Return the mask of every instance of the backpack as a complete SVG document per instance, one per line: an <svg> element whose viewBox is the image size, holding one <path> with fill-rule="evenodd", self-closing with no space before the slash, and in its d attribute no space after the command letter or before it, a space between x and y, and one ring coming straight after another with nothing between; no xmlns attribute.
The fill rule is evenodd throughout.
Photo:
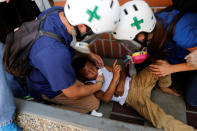
<svg viewBox="0 0 197 131"><path fill-rule="evenodd" d="M56 9L50 11L44 15L39 19L38 19L28 22L23 23L17 31L9 33L6 38L6 42L4 50L3 63L4 61L5 68L9 73L17 77L23 78L27 75L29 74L33 67L29 64L29 54L32 46L39 37L44 36L50 37L55 39L62 43L64 43L64 41L57 35L51 32L48 32L43 30L46 18L49 15L57 10L62 11L62 9L60 9L56 8ZM40 26L41 22L42 24L40 28Z"/></svg>

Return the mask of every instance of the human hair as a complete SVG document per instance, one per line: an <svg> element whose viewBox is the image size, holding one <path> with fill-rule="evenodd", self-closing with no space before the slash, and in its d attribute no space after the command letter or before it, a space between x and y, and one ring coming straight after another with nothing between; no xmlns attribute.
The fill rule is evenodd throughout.
<svg viewBox="0 0 197 131"><path fill-rule="evenodd" d="M165 23L165 21L170 13L174 8L174 6L170 6L159 12L160 13L164 12L169 12L164 19L162 19L157 15L155 15L157 19L157 22L155 28L153 32L154 34L150 44L148 47L149 60L150 58L151 62L154 62L159 59L166 59L167 56L169 56L169 54L168 52L164 50L164 45L166 41L170 41L174 44L176 44L176 42L174 42L173 38L175 31L177 22L181 19L184 14L184 11L179 11L179 13L174 16L173 19L169 25Z"/></svg>
<svg viewBox="0 0 197 131"><path fill-rule="evenodd" d="M75 58L74 58L72 62L72 67L74 68L76 76L78 77L76 78L81 78L84 76L81 76L80 72L85 66L85 65L89 60L87 56L79 56Z"/></svg>
<svg viewBox="0 0 197 131"><path fill-rule="evenodd" d="M156 15L157 21L155 28L153 31L153 37L149 45L148 46L148 50L149 60L154 63L156 60L161 59L165 59L165 57L167 54L168 53L163 50L163 47L167 39L168 33L161 20L159 16Z"/></svg>

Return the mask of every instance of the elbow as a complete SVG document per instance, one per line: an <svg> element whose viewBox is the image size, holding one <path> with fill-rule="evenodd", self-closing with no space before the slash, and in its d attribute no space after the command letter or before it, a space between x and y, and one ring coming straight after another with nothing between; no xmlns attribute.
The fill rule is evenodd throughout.
<svg viewBox="0 0 197 131"><path fill-rule="evenodd" d="M112 99L104 98L101 100L105 102L105 103L109 103L111 100Z"/></svg>

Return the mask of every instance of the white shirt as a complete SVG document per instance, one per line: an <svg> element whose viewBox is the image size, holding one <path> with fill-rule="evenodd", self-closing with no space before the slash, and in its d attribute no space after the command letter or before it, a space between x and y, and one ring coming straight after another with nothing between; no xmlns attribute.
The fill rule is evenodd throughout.
<svg viewBox="0 0 197 131"><path fill-rule="evenodd" d="M130 77L126 77L124 88L124 91L123 96L119 96L119 97L114 96L112 97L112 101L116 101L117 102L121 105L123 105L125 102L130 88L129 83L131 79ZM102 72L104 76L104 80L105 80L101 89L103 92L106 92L109 87L110 84L113 77L113 73L108 71L105 67L101 69ZM96 83L96 80L91 80L93 81L87 81L89 82Z"/></svg>

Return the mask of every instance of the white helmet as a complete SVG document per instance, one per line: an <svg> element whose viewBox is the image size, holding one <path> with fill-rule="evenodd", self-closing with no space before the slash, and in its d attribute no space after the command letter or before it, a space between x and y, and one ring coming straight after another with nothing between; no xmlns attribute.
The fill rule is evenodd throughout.
<svg viewBox="0 0 197 131"><path fill-rule="evenodd" d="M117 27L113 32L113 35L115 39L122 40L133 40L136 36L137 34L141 32L145 32L149 33L152 32L156 24L156 20L154 15L151 9L147 3L145 1L141 0L134 0L129 2L128 2L121 6L120 21Z"/></svg>
<svg viewBox="0 0 197 131"><path fill-rule="evenodd" d="M112 32L116 27L118 23L120 15L120 6L118 0L67 0L64 9L65 14L67 19L71 25L75 26L80 24L84 24L91 28L94 33L97 34L108 32Z"/></svg>

